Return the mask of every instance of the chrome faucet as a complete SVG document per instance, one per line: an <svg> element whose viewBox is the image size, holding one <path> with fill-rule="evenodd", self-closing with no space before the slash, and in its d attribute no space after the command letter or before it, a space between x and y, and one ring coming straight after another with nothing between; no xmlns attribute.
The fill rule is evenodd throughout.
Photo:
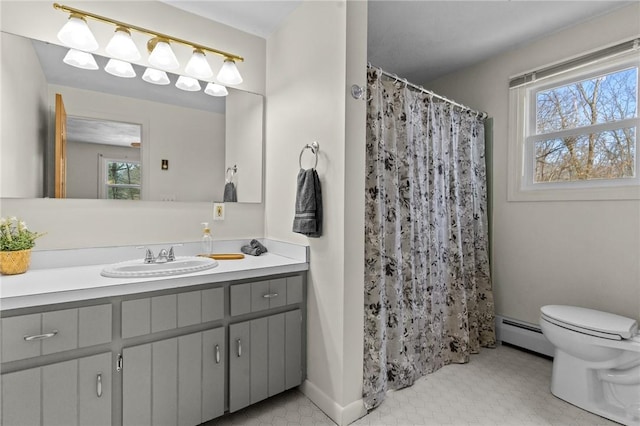
<svg viewBox="0 0 640 426"><path fill-rule="evenodd" d="M157 257L154 255L152 249L146 248L146 252L144 260L144 264L159 263L165 263L169 262L174 261L176 257L174 251L174 246L182 246L182 244L177 244L171 246L169 250L163 249L160 250ZM139 248L144 248L146 247L136 247Z"/></svg>

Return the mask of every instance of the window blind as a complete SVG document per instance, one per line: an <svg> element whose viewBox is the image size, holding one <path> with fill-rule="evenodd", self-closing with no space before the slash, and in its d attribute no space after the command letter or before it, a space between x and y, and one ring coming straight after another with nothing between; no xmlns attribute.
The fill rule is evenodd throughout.
<svg viewBox="0 0 640 426"><path fill-rule="evenodd" d="M509 83L509 88L513 88L525 85L531 82L555 75L578 67L633 50L638 50L640 43L640 38L636 38L593 52L559 63L517 76L511 79Z"/></svg>

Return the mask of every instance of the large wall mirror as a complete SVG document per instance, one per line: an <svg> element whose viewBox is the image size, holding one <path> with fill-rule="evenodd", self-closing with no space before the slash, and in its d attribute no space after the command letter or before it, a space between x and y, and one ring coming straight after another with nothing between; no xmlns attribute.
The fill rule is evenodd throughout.
<svg viewBox="0 0 640 426"><path fill-rule="evenodd" d="M238 202L262 202L263 120L264 99L261 95L228 88L228 96L214 97L202 92L185 92L174 87L177 76L169 74L171 84L164 86L150 84L140 79L145 68L134 65L137 77L128 79L112 76L103 70L108 58L96 56L99 70L82 70L63 63L67 48L2 32L2 140L1 197L37 198L44 197L200 202L224 200L227 184L232 182ZM61 132L66 139L64 159L56 149L56 135ZM12 166L23 161L26 155L31 159L28 167ZM56 97L63 106L67 117L60 118L61 106L56 106Z"/></svg>

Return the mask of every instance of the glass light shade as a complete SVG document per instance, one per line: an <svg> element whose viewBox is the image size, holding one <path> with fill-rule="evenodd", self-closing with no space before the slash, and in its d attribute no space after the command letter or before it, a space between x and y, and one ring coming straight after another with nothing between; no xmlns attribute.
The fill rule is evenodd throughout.
<svg viewBox="0 0 640 426"><path fill-rule="evenodd" d="M213 71L208 63L203 50L195 49L190 59L185 68L185 72L192 77L199 79L207 79L213 76Z"/></svg>
<svg viewBox="0 0 640 426"><path fill-rule="evenodd" d="M164 40L158 39L156 44L148 59L149 63L155 67L168 70L173 70L179 68L179 63L168 42Z"/></svg>
<svg viewBox="0 0 640 426"><path fill-rule="evenodd" d="M136 74L131 64L117 59L110 59L105 67L105 71L117 77L132 78L136 76Z"/></svg>
<svg viewBox="0 0 640 426"><path fill-rule="evenodd" d="M242 83L243 80L240 74L234 61L226 58L217 76L217 80L221 83L228 85L234 85Z"/></svg>
<svg viewBox="0 0 640 426"><path fill-rule="evenodd" d="M214 96L227 96L228 92L225 86L219 84L213 83L208 83L206 87L204 92L209 95Z"/></svg>
<svg viewBox="0 0 640 426"><path fill-rule="evenodd" d="M176 83L176 87L182 90L189 91L197 91L201 90L201 87L199 81L193 78L185 76L179 76Z"/></svg>
<svg viewBox="0 0 640 426"><path fill-rule="evenodd" d="M140 59L141 55L138 49L132 39L129 30L123 27L117 27L113 36L105 48L106 52L115 58L126 61L135 61Z"/></svg>
<svg viewBox="0 0 640 426"><path fill-rule="evenodd" d="M99 68L92 54L74 49L70 49L67 53L63 59L63 62L69 65L79 68L87 70L96 70Z"/></svg>
<svg viewBox="0 0 640 426"><path fill-rule="evenodd" d="M66 45L77 50L88 51L93 51L97 50L99 46L97 41L88 26L84 18L79 15L72 14L67 22L57 34L58 39Z"/></svg>
<svg viewBox="0 0 640 426"><path fill-rule="evenodd" d="M166 73L163 71L151 68L147 68L144 73L142 77L143 80L149 83L160 85L169 85L170 81Z"/></svg>

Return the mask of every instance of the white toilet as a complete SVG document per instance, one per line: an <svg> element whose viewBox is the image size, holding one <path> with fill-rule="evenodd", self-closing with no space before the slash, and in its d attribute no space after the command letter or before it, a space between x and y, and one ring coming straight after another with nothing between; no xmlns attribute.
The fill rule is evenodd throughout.
<svg viewBox="0 0 640 426"><path fill-rule="evenodd" d="M551 392L556 396L581 408L625 425L640 426L640 337L636 320L600 311L578 307L559 305L549 305L541 308L541 318L540 323L543 334L555 347L551 388Z"/></svg>

